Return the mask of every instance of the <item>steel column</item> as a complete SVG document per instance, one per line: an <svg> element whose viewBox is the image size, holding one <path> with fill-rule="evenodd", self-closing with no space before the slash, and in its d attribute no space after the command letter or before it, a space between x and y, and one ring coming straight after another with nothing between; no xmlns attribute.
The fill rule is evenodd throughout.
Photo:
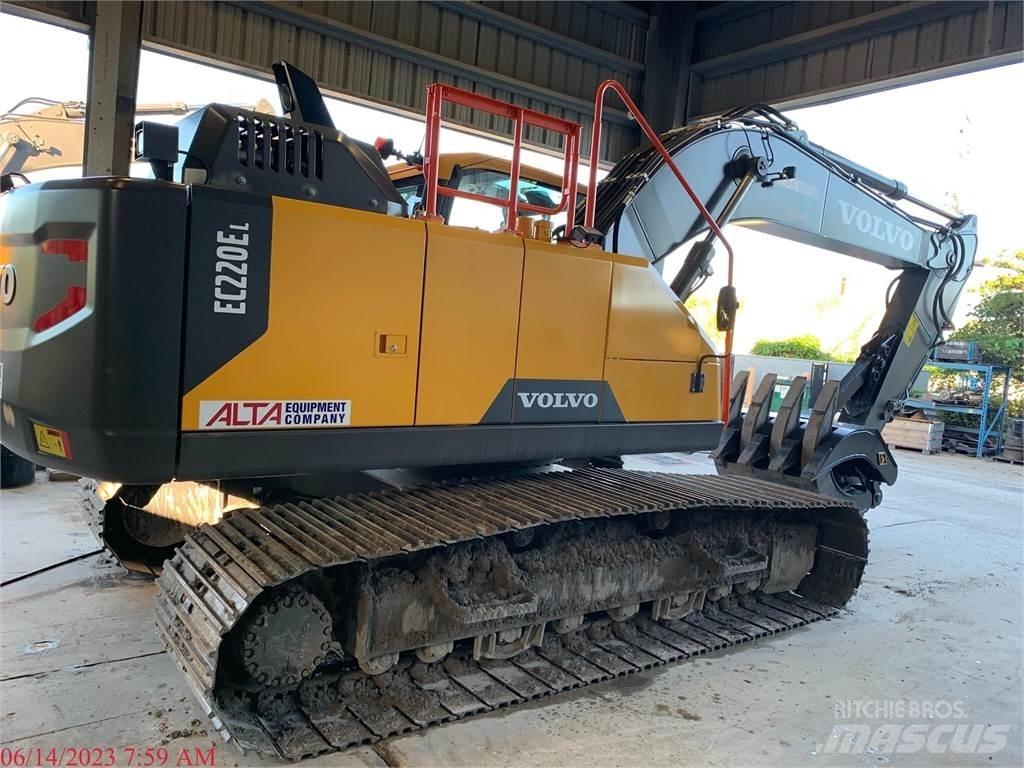
<svg viewBox="0 0 1024 768"><path fill-rule="evenodd" d="M646 71L643 86L643 111L649 118L651 124L659 133L687 123L691 70L697 20L697 12L687 3L659 2L652 8L647 39Z"/></svg>
<svg viewBox="0 0 1024 768"><path fill-rule="evenodd" d="M83 175L88 176L127 176L129 172L141 43L142 2L133 0L124 2L101 0L93 6L94 17L90 26L89 80L86 115L86 126Z"/></svg>

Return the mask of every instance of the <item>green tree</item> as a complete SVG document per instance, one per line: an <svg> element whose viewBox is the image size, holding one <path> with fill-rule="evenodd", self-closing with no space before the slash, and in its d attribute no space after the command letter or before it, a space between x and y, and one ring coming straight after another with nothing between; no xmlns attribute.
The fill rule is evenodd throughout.
<svg viewBox="0 0 1024 768"><path fill-rule="evenodd" d="M985 362L1011 366L1012 388L1010 413L1020 414L1024 405L1024 250L982 262L987 265L1003 270L1001 274L982 283L978 286L979 302L969 315L970 319L951 336L951 340L974 340L982 347L982 358Z"/></svg>
<svg viewBox="0 0 1024 768"><path fill-rule="evenodd" d="M821 348L821 341L814 335L803 335L781 340L759 340L752 347L751 354L775 357L821 360L830 360L831 356Z"/></svg>
<svg viewBox="0 0 1024 768"><path fill-rule="evenodd" d="M970 314L970 320L950 338L956 340L973 340L979 342L983 350L986 362L999 363L1015 367L1017 376L1024 375L1021 366L1024 355L1024 251L1018 251L1011 255L1005 255L986 264L1005 270L1004 274L985 281L977 288L981 299Z"/></svg>

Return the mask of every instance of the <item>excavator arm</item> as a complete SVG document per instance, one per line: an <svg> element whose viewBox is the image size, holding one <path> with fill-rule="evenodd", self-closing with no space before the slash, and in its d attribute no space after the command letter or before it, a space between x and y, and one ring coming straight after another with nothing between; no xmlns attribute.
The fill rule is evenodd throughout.
<svg viewBox="0 0 1024 768"><path fill-rule="evenodd" d="M11 173L25 174L53 168L81 166L83 162L86 104L81 101L57 101L33 97L22 101L0 116L0 175ZM186 115L198 107L181 102L136 105L136 115ZM274 108L262 98L253 108L258 111L272 113ZM37 109L28 112L25 108L29 105L39 105Z"/></svg>
<svg viewBox="0 0 1024 768"><path fill-rule="evenodd" d="M898 272L891 286L883 319L846 377L825 387L807 419L800 419L799 405L804 383L799 379L774 420L769 413L774 376L764 378L745 416L741 411L747 373L738 375L733 390L733 405L716 457L721 473L743 473L853 496L862 509L880 502L879 484L895 481L895 464L878 432L900 408L932 348L940 342L973 264L977 241L975 216L954 216L911 196L904 184L881 175L809 141L794 123L770 108L758 105L669 132L662 138L674 160L721 227L730 222L874 263ZM686 260L670 284L683 301L711 275L715 239L658 154L648 147L623 158L598 190L596 223L613 251L644 257L660 267L668 255L692 241ZM919 216L899 204L902 200L922 212Z"/></svg>

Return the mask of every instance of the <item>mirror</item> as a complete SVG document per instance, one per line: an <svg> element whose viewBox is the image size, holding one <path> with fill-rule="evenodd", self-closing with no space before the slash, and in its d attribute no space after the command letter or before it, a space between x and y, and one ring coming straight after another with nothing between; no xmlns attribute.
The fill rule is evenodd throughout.
<svg viewBox="0 0 1024 768"><path fill-rule="evenodd" d="M734 328L736 312L738 307L738 302L735 287L728 285L722 287L719 292L716 315L717 327L718 331L730 331Z"/></svg>

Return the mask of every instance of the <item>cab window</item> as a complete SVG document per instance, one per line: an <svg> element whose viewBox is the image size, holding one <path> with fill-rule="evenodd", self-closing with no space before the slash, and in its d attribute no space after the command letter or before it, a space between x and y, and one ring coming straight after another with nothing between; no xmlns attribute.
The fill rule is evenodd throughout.
<svg viewBox="0 0 1024 768"><path fill-rule="evenodd" d="M448 223L453 225L471 227L492 231L503 229L507 219L506 209L492 204L459 198L454 198ZM508 174L490 169L468 168L462 170L459 180L458 189L476 194L500 198L508 198L510 179ZM545 184L520 177L518 188L518 202L553 208L558 204L561 195L561 190ZM565 213L554 216L523 212L521 215L552 220L555 226L565 223Z"/></svg>
<svg viewBox="0 0 1024 768"><path fill-rule="evenodd" d="M476 228L488 231L498 231L505 227L507 216L505 209L492 204L461 198L438 197L438 211L446 215L447 224ZM492 197L508 198L510 178L508 174L493 169L456 167L455 174L459 190ZM560 200L561 190L550 185L520 177L518 194L519 202L554 208ZM415 176L395 181L395 186L407 204L410 217L423 205L424 181L422 176ZM551 220L554 228L565 223L566 217L564 212L554 216L524 212L520 215Z"/></svg>

